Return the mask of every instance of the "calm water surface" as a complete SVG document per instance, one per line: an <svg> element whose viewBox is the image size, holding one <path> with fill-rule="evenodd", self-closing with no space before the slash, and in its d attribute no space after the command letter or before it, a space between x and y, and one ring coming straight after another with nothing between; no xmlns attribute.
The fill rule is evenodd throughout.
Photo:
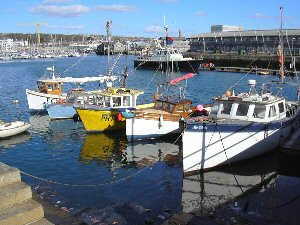
<svg viewBox="0 0 300 225"><path fill-rule="evenodd" d="M57 73L72 77L93 76L105 73L107 61L105 57L97 56L88 56L79 64L74 65L79 58L70 58L39 60L31 60L4 62L0 62L0 113L0 120L11 121L18 119L29 121L32 125L29 132L12 138L0 141L0 161L9 165L17 167L24 172L45 180L38 179L28 176L22 175L22 180L33 186L36 193L43 198L80 216L89 224L98 221L108 224L139 224L144 224L146 220L158 225L177 212L185 211L189 212L192 208L211 208L241 193L237 190L232 190L230 180L231 172L220 170L183 180L179 143L151 141L132 144L127 142L125 134L121 132L112 134L86 134L82 124L71 120L59 121L50 121L47 115L33 115L29 113L26 98L25 89L35 89L36 80L42 76L48 66L55 65ZM185 96L193 99L195 104L200 104L210 103L213 97L222 93L231 85L242 78L245 74L233 73L202 72L188 82L188 88ZM161 79L161 73L153 71L134 71L133 66L133 56L124 57L120 58L118 70L121 74L125 65L129 67L130 75L128 79L128 86L145 90L145 94L139 97L139 103L150 102L155 91L157 81ZM275 186L277 181L280 185L286 180L291 184L300 187L298 178L282 179L282 177L289 177L289 172L283 176L278 176L280 167L277 161L257 170L250 171L246 174L241 172L240 178L251 184L260 175L266 175ZM259 82L269 78L249 74L244 83L249 79L255 79ZM90 84L82 86L87 90L98 88L98 84ZM265 156L264 160L279 159L276 153ZM212 180L219 182L214 192L210 193ZM253 168L257 163L257 159L248 162ZM243 165L239 165L234 172L243 171ZM285 95L292 95L295 90L291 88ZM13 99L19 99L19 104L13 103ZM66 90L70 86L65 85Z"/></svg>

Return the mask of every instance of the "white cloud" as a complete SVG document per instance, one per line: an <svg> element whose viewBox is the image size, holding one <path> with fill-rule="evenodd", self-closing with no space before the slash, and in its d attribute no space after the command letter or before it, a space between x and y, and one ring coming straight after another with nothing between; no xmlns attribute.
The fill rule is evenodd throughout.
<svg viewBox="0 0 300 225"><path fill-rule="evenodd" d="M120 12L129 12L136 11L136 7L131 5L100 5L96 6L96 9L101 11L105 11Z"/></svg>
<svg viewBox="0 0 300 225"><path fill-rule="evenodd" d="M43 3L46 4L61 3L67 3L73 1L71 0L44 0Z"/></svg>
<svg viewBox="0 0 300 225"><path fill-rule="evenodd" d="M39 14L43 14L48 16L61 17L70 17L79 16L83 14L87 13L91 10L87 7L79 4L75 5L64 6L46 5L42 5L36 6L30 9L31 12L34 13Z"/></svg>
<svg viewBox="0 0 300 225"><path fill-rule="evenodd" d="M152 25L147 27L146 27L144 31L147 33L164 33L164 31L163 27L161 27L157 25Z"/></svg>
<svg viewBox="0 0 300 225"><path fill-rule="evenodd" d="M207 14L206 13L202 11L199 11L194 14L197 16L207 16Z"/></svg>
<svg viewBox="0 0 300 225"><path fill-rule="evenodd" d="M267 17L260 13L255 13L255 15L251 17L258 19L262 19Z"/></svg>

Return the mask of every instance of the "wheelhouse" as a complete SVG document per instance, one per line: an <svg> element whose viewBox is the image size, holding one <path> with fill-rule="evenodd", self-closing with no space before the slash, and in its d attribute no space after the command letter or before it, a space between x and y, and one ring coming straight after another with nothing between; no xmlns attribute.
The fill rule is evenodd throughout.
<svg viewBox="0 0 300 225"><path fill-rule="evenodd" d="M259 97L253 97L244 98L236 96L234 97L221 97L216 99L210 113L210 116L221 119L228 119L258 122L268 122L279 119L287 117L285 100L280 97L276 97L269 95L264 95Z"/></svg>
<svg viewBox="0 0 300 225"><path fill-rule="evenodd" d="M37 80L37 88L39 92L47 94L60 95L62 95L63 88L62 87L62 82L48 81L43 80L39 80L38 82Z"/></svg>
<svg viewBox="0 0 300 225"><path fill-rule="evenodd" d="M141 91L132 89L120 88L107 88L106 90L94 92L86 92L78 95L75 104L80 104L86 106L112 107L117 108L135 108L137 104L136 102L137 100L137 96L144 93Z"/></svg>
<svg viewBox="0 0 300 225"><path fill-rule="evenodd" d="M174 100L164 99L158 99L155 101L154 108L156 109L165 111L170 113L173 114L177 113L178 114L187 114L191 112L193 108L191 100L183 99Z"/></svg>

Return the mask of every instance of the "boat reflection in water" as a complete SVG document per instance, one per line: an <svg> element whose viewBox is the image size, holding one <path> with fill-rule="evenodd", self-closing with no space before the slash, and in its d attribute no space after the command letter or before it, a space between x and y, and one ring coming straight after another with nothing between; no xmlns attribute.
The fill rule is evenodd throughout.
<svg viewBox="0 0 300 225"><path fill-rule="evenodd" d="M29 121L31 125L31 131L34 133L47 133L49 129L50 119L50 117L48 115L44 114L33 114L29 117Z"/></svg>
<svg viewBox="0 0 300 225"><path fill-rule="evenodd" d="M12 148L16 146L18 144L24 143L24 142L28 141L31 137L29 133L21 133L23 134L16 135L8 138L2 139L0 141L0 148L4 148L4 149L8 148Z"/></svg>
<svg viewBox="0 0 300 225"><path fill-rule="evenodd" d="M83 132L83 125L80 123L75 122L72 120L51 120L48 114L32 114L29 119L30 122L32 126L31 128L31 132L41 134L58 133L56 134L62 133L66 134L67 133L69 134L73 132L78 131L80 128Z"/></svg>
<svg viewBox="0 0 300 225"><path fill-rule="evenodd" d="M108 133L87 133L82 147L79 161L87 163L93 161L102 162L100 161L106 162L111 162L119 157L119 162L122 158L122 151L127 147L127 143L126 136L116 133L112 134Z"/></svg>
<svg viewBox="0 0 300 225"><path fill-rule="evenodd" d="M151 165L159 161L164 161L168 163L177 163L179 159L178 154L179 150L179 146L171 143L156 141L139 142L135 143L128 143L126 136L122 133L117 134L103 133L93 133L89 134L86 134L85 140L80 154L80 161L85 163L93 161L100 162L106 162L109 167L129 167L140 168Z"/></svg>
<svg viewBox="0 0 300 225"><path fill-rule="evenodd" d="M253 159L233 164L229 167L217 169L213 171L200 173L200 174L184 177L183 181L182 196L182 204L183 212L189 213L197 211L200 211L205 213L218 206L236 198L236 197L241 196L245 193L260 187L260 185L265 185L274 181L277 176L278 164L278 158L275 152Z"/></svg>

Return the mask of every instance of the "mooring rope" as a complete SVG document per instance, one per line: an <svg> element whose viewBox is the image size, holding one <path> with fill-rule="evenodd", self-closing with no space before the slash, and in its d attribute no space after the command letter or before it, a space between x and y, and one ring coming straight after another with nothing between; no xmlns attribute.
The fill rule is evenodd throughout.
<svg viewBox="0 0 300 225"><path fill-rule="evenodd" d="M104 183L94 184L74 184L66 183L50 180L43 178L27 173L23 171L20 171L20 173L35 179L43 181L49 183L59 185L74 187L96 187L103 186L120 183L121 182L129 179L143 172L147 169L151 167L151 165L149 165L144 168L140 170L133 174L126 177L121 178L117 180Z"/></svg>

